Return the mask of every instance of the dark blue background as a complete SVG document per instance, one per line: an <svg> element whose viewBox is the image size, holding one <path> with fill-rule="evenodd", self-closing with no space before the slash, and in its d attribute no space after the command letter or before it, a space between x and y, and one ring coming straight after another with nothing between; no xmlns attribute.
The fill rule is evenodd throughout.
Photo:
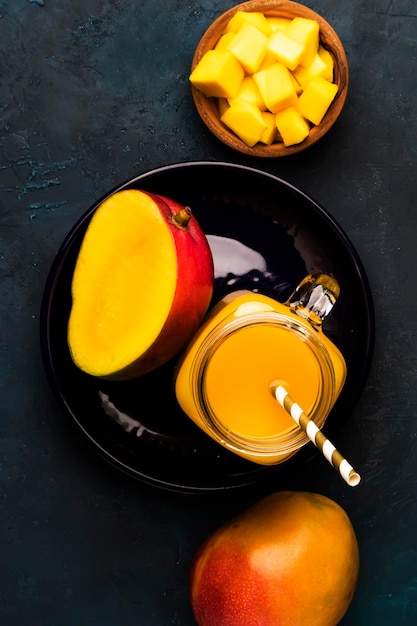
<svg viewBox="0 0 417 626"><path fill-rule="evenodd" d="M333 498L347 510L357 531L362 561L358 589L342 625L347 626L417 624L417 324L415 312L417 281L415 266L417 131L416 114L417 74L417 6L413 0L311 0L305 3L323 15L336 30L345 46L350 66L350 90L343 114L328 136L304 154L286 159L256 161L228 150L204 128L193 107L188 78L194 47L211 21L234 3L219 0L59 0L4 0L0 2L0 503L0 622L12 626L113 626L194 624L188 600L187 577L192 556L199 545L214 528L255 499L258 494L238 493L207 497L174 494L146 487L117 473L89 451L58 408L43 371L39 342L39 313L43 288L52 260L65 235L86 209L117 184L148 170L169 163L203 159L232 161L262 168L293 183L319 201L343 227L360 255L370 280L376 311L376 346L372 370L358 406L338 436L338 442L364 479L359 487L350 490L320 457L313 462L315 470L287 487L315 490Z"/></svg>

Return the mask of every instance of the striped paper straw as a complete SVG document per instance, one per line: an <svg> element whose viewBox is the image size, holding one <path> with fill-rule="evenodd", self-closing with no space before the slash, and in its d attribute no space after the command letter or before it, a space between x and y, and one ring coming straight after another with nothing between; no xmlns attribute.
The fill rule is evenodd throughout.
<svg viewBox="0 0 417 626"><path fill-rule="evenodd" d="M308 437L323 454L330 464L334 466L349 486L355 486L359 484L361 477L335 447L325 436L317 426L306 414L303 410L291 397L285 388L280 383L272 383L271 388L278 402L288 413L304 432L305 431Z"/></svg>

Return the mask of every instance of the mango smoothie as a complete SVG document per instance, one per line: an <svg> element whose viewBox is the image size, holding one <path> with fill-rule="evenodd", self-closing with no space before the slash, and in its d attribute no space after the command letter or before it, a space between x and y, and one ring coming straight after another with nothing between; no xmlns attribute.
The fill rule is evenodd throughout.
<svg viewBox="0 0 417 626"><path fill-rule="evenodd" d="M241 456L260 464L273 464L282 462L289 458L309 440L276 400L270 386L278 380L283 384L311 418L321 427L339 394L346 376L346 364L341 353L322 331L321 326L313 328L309 320L299 316L286 305L260 294L245 291L227 295L213 310L188 347L177 369L175 381L175 392L181 408L201 429L223 446Z"/></svg>

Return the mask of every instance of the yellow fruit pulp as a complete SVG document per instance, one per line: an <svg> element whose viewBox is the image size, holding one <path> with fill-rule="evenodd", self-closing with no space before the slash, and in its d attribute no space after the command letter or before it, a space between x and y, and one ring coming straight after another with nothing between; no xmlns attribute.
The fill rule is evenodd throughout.
<svg viewBox="0 0 417 626"><path fill-rule="evenodd" d="M314 80L310 81L299 98L298 105L298 109L303 116L314 124L318 125L322 120L331 103L336 95L337 91L337 85L333 84L321 77L316 77Z"/></svg>
<svg viewBox="0 0 417 626"><path fill-rule="evenodd" d="M326 69L321 76L333 83L333 74L334 66L333 59L329 51L320 45L318 51L319 56L326 65Z"/></svg>
<svg viewBox="0 0 417 626"><path fill-rule="evenodd" d="M296 68L293 74L294 77L303 89L307 86L310 81L318 76L326 77L325 76L328 72L328 67L325 62L317 52L312 62L309 67L300 66Z"/></svg>
<svg viewBox="0 0 417 626"><path fill-rule="evenodd" d="M268 38L264 33L254 26L246 22L227 46L227 50L231 51L242 66L245 72L252 73L258 69L265 55Z"/></svg>
<svg viewBox="0 0 417 626"><path fill-rule="evenodd" d="M221 121L224 123L249 146L255 145L259 141L262 134L266 127L266 124L263 118L262 113L256 105L244 99L233 102L227 110L222 114Z"/></svg>
<svg viewBox="0 0 417 626"><path fill-rule="evenodd" d="M293 82L290 77L289 71L281 62L277 62L272 65L258 72L253 75L254 80L265 103L266 107L270 112L275 113L282 109L296 104L297 100L297 96Z"/></svg>
<svg viewBox="0 0 417 626"><path fill-rule="evenodd" d="M236 34L232 32L228 32L223 34L217 42L214 48L216 50L223 50L227 49L228 44L232 41L235 35Z"/></svg>
<svg viewBox="0 0 417 626"><path fill-rule="evenodd" d="M265 110L265 105L261 95L252 76L245 76L238 92L234 98L228 98L229 104L232 104L235 100L242 99L251 102L256 105L257 105L260 110Z"/></svg>
<svg viewBox="0 0 417 626"><path fill-rule="evenodd" d="M218 103L219 117L221 118L226 110L228 109L230 105L228 99L224 98L220 98L218 99Z"/></svg>
<svg viewBox="0 0 417 626"><path fill-rule="evenodd" d="M302 44L281 30L277 30L269 39L267 46L269 51L290 70L294 70L299 64L302 56L304 52L304 48Z"/></svg>
<svg viewBox="0 0 417 626"><path fill-rule="evenodd" d="M84 371L95 376L107 376L122 369L133 362L151 346L159 334L168 316L175 293L177 278L176 251L174 241L166 222L154 201L146 194L136 190L127 190L109 197L96 211L84 237L75 268L72 284L73 304L68 325L68 342L74 362Z"/></svg>
<svg viewBox="0 0 417 626"><path fill-rule="evenodd" d="M286 33L293 38L301 43L304 49L304 52L300 60L300 64L307 67L311 64L318 49L319 45L319 24L315 20L299 17L295 17L288 26Z"/></svg>
<svg viewBox="0 0 417 626"><path fill-rule="evenodd" d="M277 134L277 129L275 121L275 116L271 112L265 111L262 114L266 127L262 134L259 141L267 145L271 145L275 139Z"/></svg>
<svg viewBox="0 0 417 626"><path fill-rule="evenodd" d="M286 146L293 145L301 142L308 136L310 128L309 125L303 116L293 107L289 107L276 114L275 121L277 129L280 134L283 141Z"/></svg>
<svg viewBox="0 0 417 626"><path fill-rule="evenodd" d="M229 50L215 49L206 52L190 76L190 82L198 89L208 97L223 97L227 98L235 96L239 88L244 77L244 69L236 58Z"/></svg>
<svg viewBox="0 0 417 626"><path fill-rule="evenodd" d="M286 31L291 21L291 18L282 17L278 16L267 16L266 18L272 32L279 30Z"/></svg>
<svg viewBox="0 0 417 626"><path fill-rule="evenodd" d="M257 28L266 35L269 36L272 31L271 26L263 13L259 12L253 12L239 11L239 9L229 21L225 30L226 33L230 32L237 33L244 24L251 24Z"/></svg>

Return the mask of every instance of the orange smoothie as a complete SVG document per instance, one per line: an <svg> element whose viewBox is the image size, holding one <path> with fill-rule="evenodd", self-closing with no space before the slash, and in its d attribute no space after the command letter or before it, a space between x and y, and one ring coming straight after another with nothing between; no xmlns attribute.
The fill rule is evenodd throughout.
<svg viewBox="0 0 417 626"><path fill-rule="evenodd" d="M346 365L342 354L318 327L313 328L310 322L291 311L289 307L263 295L249 292L237 292L227 296L213 309L187 348L178 364L175 376L175 393L181 408L200 428L220 444L243 457L260 464L282 463L309 441L306 435L280 405L274 396L271 385L278 380L309 416L321 427L340 392L346 378Z"/></svg>
<svg viewBox="0 0 417 626"><path fill-rule="evenodd" d="M319 365L310 347L289 330L264 324L247 326L235 331L217 349L210 358L205 375L205 389L208 401L213 412L226 428L245 437L256 438L272 437L294 426L293 420L278 403L272 393L270 386L273 381L280 380L307 413L311 412L321 392L321 377Z"/></svg>

